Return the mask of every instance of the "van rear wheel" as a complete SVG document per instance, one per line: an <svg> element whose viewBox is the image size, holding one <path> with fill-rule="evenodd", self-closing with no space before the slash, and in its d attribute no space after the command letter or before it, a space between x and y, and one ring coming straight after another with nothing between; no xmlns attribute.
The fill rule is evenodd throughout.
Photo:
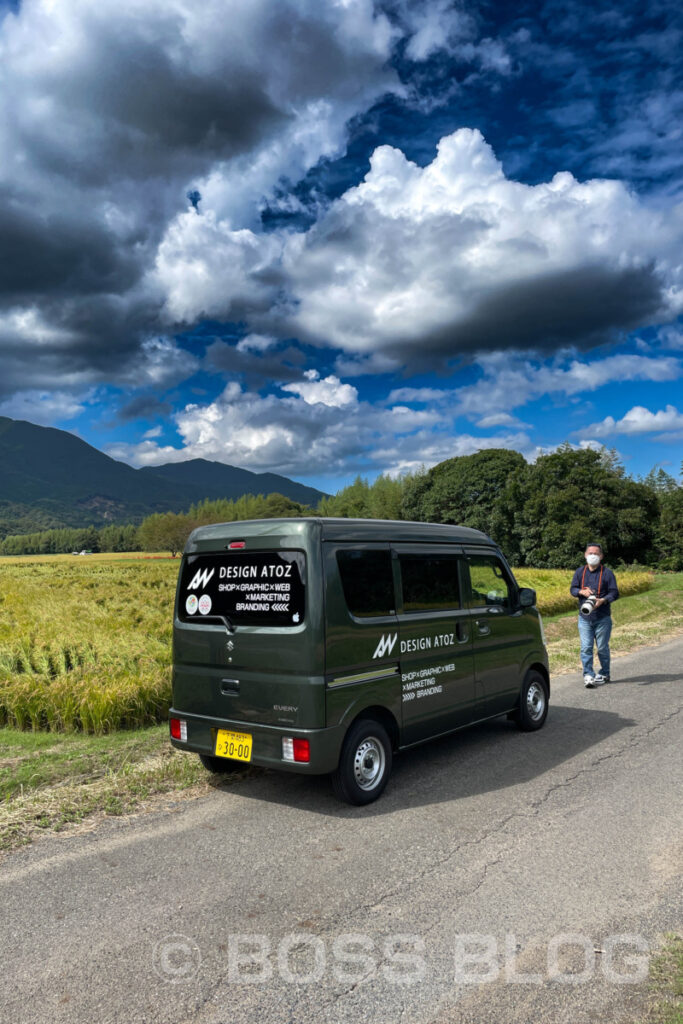
<svg viewBox="0 0 683 1024"><path fill-rule="evenodd" d="M390 739L384 727L377 720L358 720L349 730L343 744L338 767L332 774L332 785L336 796L348 803L356 805L365 805L379 798L386 785L392 768L392 748Z"/></svg>
<svg viewBox="0 0 683 1024"><path fill-rule="evenodd" d="M519 707L515 713L515 720L519 728L524 731L534 731L539 729L544 725L548 711L548 688L545 679L541 673L535 670L530 670L525 678L520 694L520 700Z"/></svg>
<svg viewBox="0 0 683 1024"><path fill-rule="evenodd" d="M214 774L222 774L231 771L236 771L243 770L249 767L248 763L226 758L209 755L199 754L199 758L206 769Z"/></svg>

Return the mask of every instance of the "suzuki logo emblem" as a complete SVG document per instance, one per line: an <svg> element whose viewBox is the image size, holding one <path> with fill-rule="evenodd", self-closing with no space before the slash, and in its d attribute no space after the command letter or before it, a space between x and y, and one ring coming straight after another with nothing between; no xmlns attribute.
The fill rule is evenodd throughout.
<svg viewBox="0 0 683 1024"><path fill-rule="evenodd" d="M397 641L397 634L387 634L382 636L377 646L373 655L373 659L390 655Z"/></svg>
<svg viewBox="0 0 683 1024"><path fill-rule="evenodd" d="M235 646L234 642L232 640L228 640L226 644L226 649L229 651L233 651Z"/></svg>

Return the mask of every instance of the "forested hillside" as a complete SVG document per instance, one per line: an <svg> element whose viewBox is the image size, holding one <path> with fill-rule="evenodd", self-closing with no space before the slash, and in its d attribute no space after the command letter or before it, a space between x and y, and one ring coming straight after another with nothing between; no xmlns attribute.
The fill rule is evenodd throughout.
<svg viewBox="0 0 683 1024"><path fill-rule="evenodd" d="M138 528L112 525L101 530L75 531L54 530L6 538L0 547L3 554L42 553L87 549L116 551L141 549L180 552L192 528L205 523L285 516L313 515L402 519L456 523L478 529L495 538L513 565L560 569L574 565L588 540L603 543L610 563L637 563L675 570L683 569L683 489L674 477L659 468L640 481L628 476L613 452L575 449L567 445L529 465L518 452L498 448L447 460L428 470L397 479L381 476L372 484L360 478L334 496L323 498L314 509L280 494L202 501L182 513L166 512L149 515Z"/></svg>

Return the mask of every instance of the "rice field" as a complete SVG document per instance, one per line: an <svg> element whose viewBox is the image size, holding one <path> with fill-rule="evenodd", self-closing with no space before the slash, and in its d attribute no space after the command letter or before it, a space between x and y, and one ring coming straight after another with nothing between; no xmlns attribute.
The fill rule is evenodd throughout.
<svg viewBox="0 0 683 1024"><path fill-rule="evenodd" d="M170 703L172 608L179 561L101 556L0 560L0 723L24 729L99 733L157 723L165 718Z"/></svg>
<svg viewBox="0 0 683 1024"><path fill-rule="evenodd" d="M131 555L96 555L79 558L67 555L0 559L0 724L24 729L99 734L158 723L166 718L171 696L171 654L172 610L179 560ZM567 591L570 575L562 570L517 570L518 583L537 589L539 611L550 616L576 607ZM623 596L648 590L654 577L648 572L624 572L617 575Z"/></svg>
<svg viewBox="0 0 683 1024"><path fill-rule="evenodd" d="M543 616L552 616L577 609L576 600L568 593L572 575L570 571L551 569L539 569L523 568L514 570L515 577L520 587L531 587L537 591L537 606ZM635 571L634 570L616 571L620 597L626 597L649 590L653 586L654 574L644 569Z"/></svg>

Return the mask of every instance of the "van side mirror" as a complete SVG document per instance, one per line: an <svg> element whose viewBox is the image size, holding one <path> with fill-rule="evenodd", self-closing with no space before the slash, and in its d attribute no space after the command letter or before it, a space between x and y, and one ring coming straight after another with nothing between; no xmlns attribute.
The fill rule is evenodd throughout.
<svg viewBox="0 0 683 1024"><path fill-rule="evenodd" d="M519 593L519 603L520 607L532 607L536 605L536 590L529 588L520 588Z"/></svg>

